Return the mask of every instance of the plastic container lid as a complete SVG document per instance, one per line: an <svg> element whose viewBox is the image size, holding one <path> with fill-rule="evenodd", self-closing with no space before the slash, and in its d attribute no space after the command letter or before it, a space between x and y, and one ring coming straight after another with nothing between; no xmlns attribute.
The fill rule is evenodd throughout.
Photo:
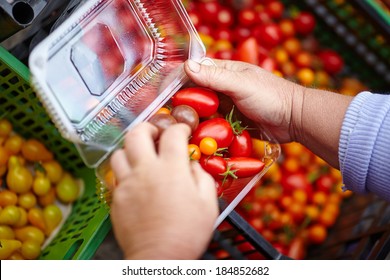
<svg viewBox="0 0 390 280"><path fill-rule="evenodd" d="M121 140L125 132L134 125L145 120L163 105L187 80L183 70L184 60L191 59L200 62L205 56L205 49L180 0L161 0L153 1L131 0L100 0L86 2L62 24L33 50L30 56L29 64L32 75L32 82L41 100L63 137L75 143L86 165L94 168Z"/></svg>

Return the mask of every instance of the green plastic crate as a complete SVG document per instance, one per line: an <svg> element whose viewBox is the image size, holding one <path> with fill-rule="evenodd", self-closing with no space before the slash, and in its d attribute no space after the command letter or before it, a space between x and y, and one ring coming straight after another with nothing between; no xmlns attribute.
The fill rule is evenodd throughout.
<svg viewBox="0 0 390 280"><path fill-rule="evenodd" d="M0 115L5 117L14 125L14 130L26 138L33 137L39 139L54 153L55 157L65 169L84 181L85 189L83 195L73 205L71 213L56 236L42 252L40 259L91 259L109 231L111 227L107 208L102 205L96 193L96 182L95 171L86 167L73 144L62 138L37 98L29 83L30 74L28 68L5 49L0 46Z"/></svg>

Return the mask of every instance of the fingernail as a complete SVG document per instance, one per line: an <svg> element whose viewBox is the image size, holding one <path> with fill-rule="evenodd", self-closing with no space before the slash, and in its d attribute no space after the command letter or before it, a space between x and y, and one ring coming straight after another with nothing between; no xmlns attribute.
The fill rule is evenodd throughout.
<svg viewBox="0 0 390 280"><path fill-rule="evenodd" d="M196 73L200 72L200 68L201 68L200 64L192 60L188 60L188 66L191 71L195 73Z"/></svg>

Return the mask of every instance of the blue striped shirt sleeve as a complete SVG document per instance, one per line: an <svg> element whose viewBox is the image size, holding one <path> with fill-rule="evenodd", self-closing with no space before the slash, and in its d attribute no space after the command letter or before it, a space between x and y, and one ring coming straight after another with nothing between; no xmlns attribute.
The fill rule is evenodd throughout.
<svg viewBox="0 0 390 280"><path fill-rule="evenodd" d="M390 201L390 95L362 92L355 97L349 106L342 125L339 146L339 162L345 188L353 191L357 193L366 193L371 192L376 194L386 200Z"/></svg>

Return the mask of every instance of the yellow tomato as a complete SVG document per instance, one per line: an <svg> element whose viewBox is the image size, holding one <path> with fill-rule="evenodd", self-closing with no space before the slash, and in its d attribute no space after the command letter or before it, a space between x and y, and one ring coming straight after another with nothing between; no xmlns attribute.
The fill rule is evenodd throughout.
<svg viewBox="0 0 390 280"><path fill-rule="evenodd" d="M16 193L13 192L8 190L3 190L1 191L0 192L0 206L3 207L9 205L16 205L18 198L16 194Z"/></svg>
<svg viewBox="0 0 390 280"><path fill-rule="evenodd" d="M71 203L75 201L78 197L79 193L79 187L75 179L68 173L66 173L61 179L56 186L56 191L57 197L61 202L66 203Z"/></svg>
<svg viewBox="0 0 390 280"><path fill-rule="evenodd" d="M30 240L34 241L39 244L42 245L45 240L45 235L43 231L37 227L29 225L19 228L15 229L14 232L16 239L17 239L23 242Z"/></svg>
<svg viewBox="0 0 390 280"><path fill-rule="evenodd" d="M8 137L4 144L4 148L10 153L8 154L14 155L18 154L21 150L24 139L19 135L17 134L15 134Z"/></svg>
<svg viewBox="0 0 390 280"><path fill-rule="evenodd" d="M0 215L0 224L7 225L14 225L19 221L21 214L21 213L18 206L13 205L8 205L1 210Z"/></svg>
<svg viewBox="0 0 390 280"><path fill-rule="evenodd" d="M32 188L34 193L39 196L44 195L48 193L51 187L51 183L49 179L43 172L37 171L33 183Z"/></svg>
<svg viewBox="0 0 390 280"><path fill-rule="evenodd" d="M28 210L36 206L37 202L37 199L35 195L30 191L26 193L24 193L19 195L18 200L18 205L23 208Z"/></svg>
<svg viewBox="0 0 390 280"><path fill-rule="evenodd" d="M24 258L32 260L38 258L41 252L41 245L36 242L32 240L28 240L24 242L23 241L21 248L21 253Z"/></svg>
<svg viewBox="0 0 390 280"><path fill-rule="evenodd" d="M55 160L50 160L42 163L42 165L45 171L47 176L49 179L51 183L55 184L59 182L63 175L63 169L59 162Z"/></svg>
<svg viewBox="0 0 390 280"><path fill-rule="evenodd" d="M0 239L15 239L15 235L14 231L10 226L6 225L0 225Z"/></svg>
<svg viewBox="0 0 390 280"><path fill-rule="evenodd" d="M48 235L59 225L62 219L62 212L59 207L53 204L45 207L43 211L44 219L46 227L46 232L44 232Z"/></svg>
<svg viewBox="0 0 390 280"><path fill-rule="evenodd" d="M8 172L6 177L6 181L9 189L17 193L23 193L27 192L31 189L33 181L33 177L30 171L24 166L20 163L19 159L15 156L11 156L8 162Z"/></svg>
<svg viewBox="0 0 390 280"><path fill-rule="evenodd" d="M199 148L201 152L202 153L206 155L212 155L217 151L218 147L216 140L210 137L206 137L202 139L199 144Z"/></svg>
<svg viewBox="0 0 390 280"><path fill-rule="evenodd" d="M8 137L12 131L13 129L12 124L6 119L0 119L0 137Z"/></svg>
<svg viewBox="0 0 390 280"><path fill-rule="evenodd" d="M21 248L22 244L19 240L9 239L0 239L0 245L1 243L0 250L0 260L6 260L14 252L20 248Z"/></svg>

